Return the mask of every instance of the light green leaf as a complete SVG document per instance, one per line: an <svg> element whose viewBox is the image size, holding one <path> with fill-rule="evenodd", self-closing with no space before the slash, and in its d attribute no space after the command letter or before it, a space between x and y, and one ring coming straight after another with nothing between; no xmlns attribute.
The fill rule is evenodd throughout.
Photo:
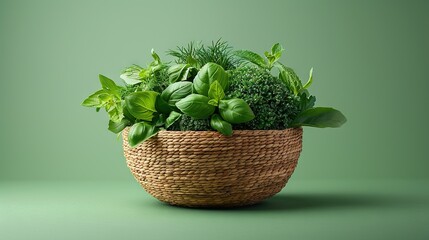
<svg viewBox="0 0 429 240"><path fill-rule="evenodd" d="M104 104L99 97L100 95L105 94L106 94L106 91L103 89L92 94L87 98L83 101L81 105L87 107L94 107L99 108L103 106Z"/></svg>
<svg viewBox="0 0 429 240"><path fill-rule="evenodd" d="M108 126L108 130L109 130L114 133L120 133L123 129L131 124L131 122L127 119L122 119L122 120L118 122L114 122L110 120Z"/></svg>
<svg viewBox="0 0 429 240"><path fill-rule="evenodd" d="M210 122L211 127L216 130L222 134L227 136L231 136L233 132L231 124L223 120L218 114L213 114L215 115L212 115Z"/></svg>
<svg viewBox="0 0 429 240"><path fill-rule="evenodd" d="M158 133L159 129L154 126L144 122L140 122L135 124L130 128L130 130L128 134L128 141L131 147L135 147L136 146L140 143L154 136Z"/></svg>
<svg viewBox="0 0 429 240"><path fill-rule="evenodd" d="M169 78L170 83L174 83L182 80L186 80L188 76L186 73L190 66L187 64L178 64L171 66L167 71Z"/></svg>
<svg viewBox="0 0 429 240"><path fill-rule="evenodd" d="M213 63L207 63L202 67L193 81L196 92L205 96L208 96L208 92L211 84L215 81L218 81L225 91L228 85L229 76L228 75L225 71L220 65Z"/></svg>
<svg viewBox="0 0 429 240"><path fill-rule="evenodd" d="M231 99L227 100L221 100L219 104L219 108L220 114L224 120L225 120L231 123L235 124L247 122L252 120L255 116L253 112L249 106L244 100L240 99Z"/></svg>
<svg viewBox="0 0 429 240"><path fill-rule="evenodd" d="M313 68L310 69L309 78L307 82L303 87L304 89L308 89L308 87L310 87L313 81Z"/></svg>
<svg viewBox="0 0 429 240"><path fill-rule="evenodd" d="M108 113L110 120L114 122L120 122L123 118L122 108L119 107L115 104L114 103L111 107L106 106L106 110Z"/></svg>
<svg viewBox="0 0 429 240"><path fill-rule="evenodd" d="M322 128L330 127L333 128L339 127L344 124L347 120L345 116L339 111L335 109L326 107L317 107L315 108L311 108L304 111L299 114L294 120L292 124L293 127L306 126Z"/></svg>
<svg viewBox="0 0 429 240"><path fill-rule="evenodd" d="M259 55L258 54L251 51L245 50L239 50L234 52L234 54L238 57L250 62L262 68L267 69L268 67L268 66L264 58Z"/></svg>
<svg viewBox="0 0 429 240"><path fill-rule="evenodd" d="M156 110L155 103L156 105L156 99L158 94L157 92L149 91L141 91L143 92L138 92L132 93L129 95L125 97L125 102L128 110L135 118L140 119L146 121L152 121L152 119Z"/></svg>
<svg viewBox="0 0 429 240"><path fill-rule="evenodd" d="M165 127L168 128L181 118L182 114L174 111L172 111L166 120Z"/></svg>
<svg viewBox="0 0 429 240"><path fill-rule="evenodd" d="M120 91L119 93L120 88L116 85L114 81L100 74L99 77L100 82L103 88L104 89L109 90L116 95L120 97Z"/></svg>
<svg viewBox="0 0 429 240"><path fill-rule="evenodd" d="M191 94L176 103L177 108L184 113L196 119L206 119L211 116L214 112L216 108L212 105L208 104L209 98L205 96L197 94Z"/></svg>
<svg viewBox="0 0 429 240"><path fill-rule="evenodd" d="M120 77L126 84L133 85L137 84L142 82L142 78L140 77L140 73L143 69L143 68L137 65L132 65L124 70Z"/></svg>
<svg viewBox="0 0 429 240"><path fill-rule="evenodd" d="M194 85L190 82L184 81L180 82L177 82L169 85L161 94L161 98L171 107L176 108L176 103L179 101L192 93L192 85Z"/></svg>
<svg viewBox="0 0 429 240"><path fill-rule="evenodd" d="M282 52L284 51L284 48L279 44L281 43L277 43L273 45L271 49L271 53L272 55L280 57Z"/></svg>
<svg viewBox="0 0 429 240"><path fill-rule="evenodd" d="M162 64L159 56L154 50L155 49L151 49L151 54L154 60L155 64L159 65Z"/></svg>
<svg viewBox="0 0 429 240"><path fill-rule="evenodd" d="M217 101L217 102L221 100L225 97L225 94L222 87L216 79L213 83L211 83L208 93L208 97Z"/></svg>
<svg viewBox="0 0 429 240"><path fill-rule="evenodd" d="M215 99L210 99L208 102L208 104L215 106L218 106L219 105L219 101Z"/></svg>

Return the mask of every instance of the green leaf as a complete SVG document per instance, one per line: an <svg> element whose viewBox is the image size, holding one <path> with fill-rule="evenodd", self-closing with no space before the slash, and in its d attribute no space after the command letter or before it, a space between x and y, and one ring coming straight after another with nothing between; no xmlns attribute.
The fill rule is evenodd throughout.
<svg viewBox="0 0 429 240"><path fill-rule="evenodd" d="M188 76L187 71L188 70L190 66L187 64L178 64L171 66L167 71L167 72L169 76L169 81L170 83L174 83L182 80L186 80Z"/></svg>
<svg viewBox="0 0 429 240"><path fill-rule="evenodd" d="M333 127L331 128L339 127L344 124L347 120L345 116L339 111L335 109L326 107L317 107L315 108L311 108L304 111L299 114L295 119L292 124L293 127L306 126L316 127L320 128Z"/></svg>
<svg viewBox="0 0 429 240"><path fill-rule="evenodd" d="M284 48L278 43L277 43L273 45L271 49L271 54L279 58L280 58L282 53L284 50Z"/></svg>
<svg viewBox="0 0 429 240"><path fill-rule="evenodd" d="M120 96L119 89L119 88L115 83L114 81L100 74L99 77L100 82L103 88L104 89L109 90L113 93Z"/></svg>
<svg viewBox="0 0 429 240"><path fill-rule="evenodd" d="M171 108L166 101L165 102L161 96L162 95L158 95L156 99L155 108L157 111L158 112L166 114L169 114L172 110Z"/></svg>
<svg viewBox="0 0 429 240"><path fill-rule="evenodd" d="M170 85L161 93L161 98L171 107L176 108L176 103L179 101L192 93L192 85L194 85L190 82L184 81L186 82L177 82Z"/></svg>
<svg viewBox="0 0 429 240"><path fill-rule="evenodd" d="M215 106L218 106L219 105L219 101L215 99L210 99L208 102L208 104Z"/></svg>
<svg viewBox="0 0 429 240"><path fill-rule="evenodd" d="M297 96L303 88L300 80L296 73L291 68L284 66L282 66L280 70L279 77L287 86L289 90L290 90L295 94L293 95Z"/></svg>
<svg viewBox="0 0 429 240"><path fill-rule="evenodd" d="M125 102L128 110L135 118L140 119L146 121L152 121L152 119L156 110L155 106L158 93L151 91L144 91L142 92L138 92L132 93L125 97Z"/></svg>
<svg viewBox="0 0 429 240"><path fill-rule="evenodd" d="M212 105L208 104L209 98L205 96L197 94L191 94L176 103L176 106L184 113L196 119L206 119L211 116L214 112L216 108Z"/></svg>
<svg viewBox="0 0 429 240"><path fill-rule="evenodd" d="M309 78L307 82L303 87L304 89L308 89L308 87L310 87L313 81L313 68L310 69Z"/></svg>
<svg viewBox="0 0 429 240"><path fill-rule="evenodd" d="M110 120L108 126L108 130L109 130L114 133L120 133L123 129L131 124L131 122L127 119L123 119L119 122L114 122Z"/></svg>
<svg viewBox="0 0 429 240"><path fill-rule="evenodd" d="M231 136L233 132L231 124L223 120L218 114L213 114L215 115L212 115L210 122L211 127L216 130L222 134L227 136Z"/></svg>
<svg viewBox="0 0 429 240"><path fill-rule="evenodd" d="M159 56L154 50L155 49L151 49L151 54L154 60L155 64L159 65L162 64Z"/></svg>
<svg viewBox="0 0 429 240"><path fill-rule="evenodd" d="M210 86L208 93L208 97L217 101L218 101L222 100L225 96L225 94L222 87L216 79Z"/></svg>
<svg viewBox="0 0 429 240"><path fill-rule="evenodd" d="M122 109L115 104L108 109L106 107L106 110L108 113L110 120L114 122L120 122L123 118L123 116Z"/></svg>
<svg viewBox="0 0 429 240"><path fill-rule="evenodd" d="M159 129L154 126L144 122L140 122L135 124L130 128L130 130L128 134L128 141L131 147L135 147L136 146L140 143L150 138L158 133Z"/></svg>
<svg viewBox="0 0 429 240"><path fill-rule="evenodd" d="M87 107L95 107L99 108L103 106L104 103L103 103L99 97L100 95L105 94L106 94L106 91L103 89L92 94L87 98L83 101L81 105Z"/></svg>
<svg viewBox="0 0 429 240"><path fill-rule="evenodd" d="M143 68L137 65L132 65L124 70L120 77L126 84L133 85L137 84L142 82L142 78L140 77L140 73L143 69Z"/></svg>
<svg viewBox="0 0 429 240"><path fill-rule="evenodd" d="M228 100L221 100L219 104L220 115L221 115L223 119L231 123L235 124L247 122L252 120L255 116L253 112L249 106L244 100L240 99L230 99Z"/></svg>
<svg viewBox="0 0 429 240"><path fill-rule="evenodd" d="M266 62L264 58L259 55L258 54L251 51L245 50L239 50L234 52L234 54L238 57L250 62L262 68L267 69L268 67Z"/></svg>
<svg viewBox="0 0 429 240"><path fill-rule="evenodd" d="M168 128L181 118L182 114L174 111L172 111L166 120L165 127Z"/></svg>
<svg viewBox="0 0 429 240"><path fill-rule="evenodd" d="M208 92L211 84L215 81L218 81L225 91L228 85L229 76L228 75L225 71L220 65L213 63L207 63L202 67L193 81L196 92L205 96L208 96Z"/></svg>

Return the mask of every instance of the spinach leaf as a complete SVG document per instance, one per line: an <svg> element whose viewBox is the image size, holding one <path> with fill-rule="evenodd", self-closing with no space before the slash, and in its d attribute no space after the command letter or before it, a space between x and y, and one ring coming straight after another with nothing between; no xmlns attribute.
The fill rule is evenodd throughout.
<svg viewBox="0 0 429 240"><path fill-rule="evenodd" d="M177 102L176 105L178 109L189 116L195 119L206 119L211 116L214 112L215 110L215 106L208 104L209 100L209 98L205 96L197 94L192 94L184 98Z"/></svg>
<svg viewBox="0 0 429 240"><path fill-rule="evenodd" d="M159 128L156 127L145 122L138 122L140 123L135 123L130 129L130 130L128 134L128 141L131 147L135 147L136 146L140 143L150 138L158 133L159 129Z"/></svg>
<svg viewBox="0 0 429 240"><path fill-rule="evenodd" d="M306 110L302 112L296 117L292 123L292 127L306 126L322 128L330 127L332 128L339 127L344 124L347 120L345 116L339 111L335 109L327 107L318 107L312 108Z"/></svg>
<svg viewBox="0 0 429 240"><path fill-rule="evenodd" d="M215 81L217 80L224 90L226 90L228 83L229 76L228 75L225 71L220 65L213 63L207 63L202 67L193 81L196 92L205 96L208 96L208 92L211 84Z"/></svg>
<svg viewBox="0 0 429 240"><path fill-rule="evenodd" d="M152 121L155 112L157 112L155 107L156 99L158 94L157 92L149 91L144 91L142 92L138 92L132 93L129 95L125 97L125 102L128 110L135 118L146 121Z"/></svg>
<svg viewBox="0 0 429 240"><path fill-rule="evenodd" d="M223 119L231 123L235 124L247 122L252 120L255 116L253 112L249 106L244 100L240 99L231 99L227 100L221 100L219 104L219 112Z"/></svg>
<svg viewBox="0 0 429 240"><path fill-rule="evenodd" d="M231 136L233 132L231 124L223 120L218 114L213 114L215 115L212 115L210 122L211 127L216 130L222 134L227 136Z"/></svg>

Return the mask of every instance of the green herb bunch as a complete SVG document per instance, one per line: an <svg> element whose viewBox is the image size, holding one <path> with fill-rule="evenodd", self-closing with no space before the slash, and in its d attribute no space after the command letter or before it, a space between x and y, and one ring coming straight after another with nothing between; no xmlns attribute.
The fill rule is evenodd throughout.
<svg viewBox="0 0 429 240"><path fill-rule="evenodd" d="M175 64L162 62L158 54L151 50L153 61L145 67L133 65L125 69L120 77L124 82L124 86L119 86L112 80L102 75L99 77L102 88L83 101L82 106L93 107L98 111L103 107L109 115L109 130L117 134L130 125L129 137L130 146L135 146L155 135L161 130L191 131L200 130L215 130L224 135L231 136L234 129L284 129L290 127L310 126L317 127L339 127L347 120L339 111L332 108L314 108L315 97L309 94L308 89L313 80L311 69L309 80L303 85L293 70L279 62L284 47L276 43L264 57L247 50L235 51L225 42L219 40L208 47L191 43L184 47L179 47L175 50L171 50L167 53L175 58ZM278 69L278 77L271 73L273 67Z"/></svg>

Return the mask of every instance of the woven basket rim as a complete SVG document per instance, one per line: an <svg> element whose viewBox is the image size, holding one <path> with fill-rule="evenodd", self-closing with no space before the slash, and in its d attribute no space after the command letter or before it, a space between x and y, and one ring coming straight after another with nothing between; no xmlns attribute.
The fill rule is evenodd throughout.
<svg viewBox="0 0 429 240"><path fill-rule="evenodd" d="M278 130L233 130L233 135L231 136L234 136L234 134L245 134L243 135L250 134L258 134L258 133L262 134L266 134L273 133L273 134L278 133L282 133L290 131L300 131L304 129L301 127L291 127L293 128L289 128ZM196 135L201 134L201 135L217 133L217 134L221 135L221 133L220 133L215 130L192 131L186 130L188 131L167 130L163 129L158 132L158 134L161 133L165 133L177 135L178 134L189 134ZM129 131L130 127L131 126L129 126L125 128L127 128Z"/></svg>

